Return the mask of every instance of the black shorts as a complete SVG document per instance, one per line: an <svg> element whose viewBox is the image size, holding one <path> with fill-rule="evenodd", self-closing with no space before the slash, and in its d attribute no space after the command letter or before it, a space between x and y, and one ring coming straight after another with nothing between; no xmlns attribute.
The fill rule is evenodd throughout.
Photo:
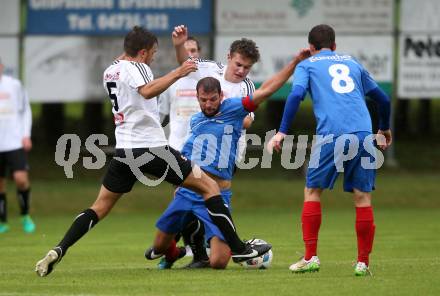
<svg viewBox="0 0 440 296"><path fill-rule="evenodd" d="M115 193L126 193L131 191L134 184L138 179L146 185L153 186L159 182L158 180L164 180L179 187L192 171L191 162L184 157L176 150L168 146L161 146L163 147L124 149L116 149L115 157L111 160L103 180L103 184L106 189ZM147 174L156 178L152 179L144 175ZM132 161L128 161L131 157ZM144 183L145 180L149 183Z"/></svg>
<svg viewBox="0 0 440 296"><path fill-rule="evenodd" d="M26 152L21 148L20 149L4 152L0 152L0 177L5 177L8 170L11 172L27 170L29 170L29 165L28 165Z"/></svg>

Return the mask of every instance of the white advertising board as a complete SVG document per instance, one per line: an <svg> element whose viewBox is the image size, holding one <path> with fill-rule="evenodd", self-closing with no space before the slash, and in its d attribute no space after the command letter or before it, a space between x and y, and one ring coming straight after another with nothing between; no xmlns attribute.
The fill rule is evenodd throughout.
<svg viewBox="0 0 440 296"><path fill-rule="evenodd" d="M17 37L0 37L0 58L4 66L4 73L12 76L18 78L19 72L19 42Z"/></svg>
<svg viewBox="0 0 440 296"><path fill-rule="evenodd" d="M323 23L333 26L338 34L343 33L392 33L394 0L273 0L269 1L265 0L222 0L217 2L216 17L216 28L219 33L230 33L237 34L237 32L256 33L307 33L315 25Z"/></svg>
<svg viewBox="0 0 440 296"><path fill-rule="evenodd" d="M0 34L7 35L15 35L19 33L20 27L20 0L0 0Z"/></svg>
<svg viewBox="0 0 440 296"><path fill-rule="evenodd" d="M106 96L102 83L102 73L110 63L123 52L123 37L84 37L76 36L64 37L34 36L25 38L25 82L32 101L53 102L103 100ZM159 49L151 67L156 77L160 76L177 66L174 49L171 42L171 37L159 38ZM209 43L207 38L199 38L204 51L209 52Z"/></svg>
<svg viewBox="0 0 440 296"><path fill-rule="evenodd" d="M399 55L398 92L399 97L412 99L440 97L440 34L419 34L403 33L400 37Z"/></svg>
<svg viewBox="0 0 440 296"><path fill-rule="evenodd" d="M401 6L400 29L404 32L435 32L440 33L440 1L436 0L401 0Z"/></svg>
<svg viewBox="0 0 440 296"><path fill-rule="evenodd" d="M337 38L337 52L346 53L352 55L359 60L377 81L384 82L392 82L393 66L393 42L391 36L380 36L346 37L342 36ZM276 36L272 37L262 36L247 36L247 38L254 40L259 48L262 60L253 67L250 76L256 82L262 82L281 69L293 56L299 49L308 46L306 37ZM225 63L230 44L234 41L242 37L224 36L216 39L215 54L216 60Z"/></svg>

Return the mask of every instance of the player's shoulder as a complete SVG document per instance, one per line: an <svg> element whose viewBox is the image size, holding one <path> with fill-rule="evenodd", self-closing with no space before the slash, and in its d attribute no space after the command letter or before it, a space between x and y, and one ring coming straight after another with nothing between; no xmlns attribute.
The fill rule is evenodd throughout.
<svg viewBox="0 0 440 296"><path fill-rule="evenodd" d="M248 78L247 77L241 82L242 88L246 90L246 95L250 95L254 93L255 91L255 86L253 82Z"/></svg>
<svg viewBox="0 0 440 296"><path fill-rule="evenodd" d="M225 67L222 63L207 59L197 58L195 60L199 67L204 67L209 68L220 69L220 70L225 68Z"/></svg>
<svg viewBox="0 0 440 296"><path fill-rule="evenodd" d="M3 81L11 85L21 87L21 85L22 85L20 80L12 76L7 75L3 75L2 78Z"/></svg>
<svg viewBox="0 0 440 296"><path fill-rule="evenodd" d="M133 70L137 70L142 73L149 74L152 72L151 69L147 64L143 63L136 62L132 61L126 61L128 62L124 63L128 69Z"/></svg>
<svg viewBox="0 0 440 296"><path fill-rule="evenodd" d="M242 106L242 101L243 97L233 97L225 99L224 99L221 104L222 109L225 111L237 108L237 106Z"/></svg>

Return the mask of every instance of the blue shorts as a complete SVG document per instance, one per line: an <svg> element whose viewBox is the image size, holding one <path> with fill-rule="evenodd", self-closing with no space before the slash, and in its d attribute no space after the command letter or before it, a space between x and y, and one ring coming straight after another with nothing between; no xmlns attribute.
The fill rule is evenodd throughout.
<svg viewBox="0 0 440 296"><path fill-rule="evenodd" d="M376 149L372 140L373 135L368 132L359 132L352 134L342 135L335 138L329 143L324 143L324 141L317 141L312 148L311 159L309 163L306 180L306 187L311 188L332 189L339 173L344 172L344 191L351 192L355 189L364 192L369 192L373 191L375 187L376 167L372 164L376 160ZM350 158L344 161L343 157Z"/></svg>
<svg viewBox="0 0 440 296"><path fill-rule="evenodd" d="M192 213L201 221L204 223L206 241L209 241L212 237L216 236L225 242L225 240L221 232L218 228L212 221L209 215L203 199L203 197L192 191L181 187L179 187L176 192L173 200L165 211L161 216L156 223L156 227L160 230L166 233L171 233L173 234L181 232L187 224L187 216ZM231 190L226 190L221 192L222 197L226 206L229 207L232 194Z"/></svg>

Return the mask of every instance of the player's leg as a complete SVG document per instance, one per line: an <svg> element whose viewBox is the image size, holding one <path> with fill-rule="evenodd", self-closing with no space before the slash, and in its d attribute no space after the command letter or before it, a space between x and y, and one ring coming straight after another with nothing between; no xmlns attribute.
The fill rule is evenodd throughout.
<svg viewBox="0 0 440 296"><path fill-rule="evenodd" d="M306 186L304 190L304 202L301 217L302 230L305 249L304 257L289 267L291 271L300 273L305 272L311 272L318 271L320 267L320 262L317 253L318 236L322 218L320 198L324 188L332 188L337 178L337 173L334 161L334 143L321 143L317 142L312 148L312 152L306 179Z"/></svg>
<svg viewBox="0 0 440 296"><path fill-rule="evenodd" d="M17 198L19 203L20 209L21 218L22 226L25 233L31 233L35 231L35 225L29 214L30 202L30 185L28 176L28 172L25 170L18 170L13 172L13 178L15 182L17 190Z"/></svg>
<svg viewBox="0 0 440 296"><path fill-rule="evenodd" d="M361 276L370 274L369 269L369 254L371 253L373 245L375 229L373 210L371 202L372 197L371 193L374 189L376 170L369 168L364 168L362 164L362 157L364 161L369 159L370 163L374 161L375 155L372 155L365 150L365 146L370 145L368 151L375 151L372 141L363 142L370 133L356 133L360 143L358 153L354 158L344 163L344 191L353 193L354 204L356 209L356 219L355 226L357 238L358 254L357 263L355 269L355 275Z"/></svg>
<svg viewBox="0 0 440 296"><path fill-rule="evenodd" d="M82 237L101 220L107 215L122 195L122 193L115 193L110 191L101 185L101 189L97 198L92 207L85 210L78 215L60 242L51 250L47 254L44 258L37 262L36 267L36 271L39 276L46 276L52 272L54 265L60 261L66 254L68 249Z"/></svg>
<svg viewBox="0 0 440 296"><path fill-rule="evenodd" d="M193 258L192 262L187 265L186 268L203 268L209 266L209 259L208 255L206 251L205 236L205 231L204 224L195 216L191 213L192 214L187 215L184 228L182 231L182 236L185 244L190 246L193 254Z"/></svg>
<svg viewBox="0 0 440 296"><path fill-rule="evenodd" d="M371 194L354 189L354 201L356 209L356 219L355 226L357 238L358 253L357 262L355 269L355 275L360 276L369 274L369 256L372 251L375 232L375 228L373 211L371 203Z"/></svg>
<svg viewBox="0 0 440 296"><path fill-rule="evenodd" d="M186 253L186 249L183 247L176 247L175 234L180 232L183 228L185 215L190 211L191 203L181 195L181 189L175 190L175 195L173 199L156 223L156 226L158 230L154 240L153 246L149 248L145 251L145 255L146 259L151 260L162 258L158 265L158 269L170 269L175 261L183 257Z"/></svg>
<svg viewBox="0 0 440 296"><path fill-rule="evenodd" d="M8 231L9 227L7 223L7 210L6 189L6 181L2 172L1 163L0 166L0 233L4 233Z"/></svg>
<svg viewBox="0 0 440 296"><path fill-rule="evenodd" d="M225 269L231 257L231 250L227 244L217 236L215 236L211 238L210 243L211 250L209 259L210 265L212 268L217 269Z"/></svg>
<svg viewBox="0 0 440 296"><path fill-rule="evenodd" d="M143 171L161 177L166 173L165 180L173 184L187 188L201 195L205 201L205 205L208 210L213 221L220 228L232 250L234 259L244 261L261 255L272 249L270 244L255 245L245 244L239 237L229 211L223 202L217 183L205 173L196 165L192 166L191 162L183 157L180 153L171 147L159 147L155 148L150 148L149 152L157 156L149 162L148 166L145 166ZM178 168L178 172L174 169L172 164L177 164Z"/></svg>
<svg viewBox="0 0 440 296"><path fill-rule="evenodd" d="M298 261L290 266L289 268L292 272L299 273L320 271L320 262L317 253L318 236L322 217L321 210L320 197L323 190L318 188L306 188L304 190L304 202L301 217L302 229L305 252L304 256Z"/></svg>
<svg viewBox="0 0 440 296"><path fill-rule="evenodd" d="M45 276L51 273L55 264L59 262L66 253L68 249L82 237L94 226L108 214L119 199L124 193L131 191L136 179L131 173L129 167L122 163L113 159L110 163L97 198L91 207L85 210L78 215L58 245L48 252L44 258L37 262L36 267L36 271L39 276Z"/></svg>

